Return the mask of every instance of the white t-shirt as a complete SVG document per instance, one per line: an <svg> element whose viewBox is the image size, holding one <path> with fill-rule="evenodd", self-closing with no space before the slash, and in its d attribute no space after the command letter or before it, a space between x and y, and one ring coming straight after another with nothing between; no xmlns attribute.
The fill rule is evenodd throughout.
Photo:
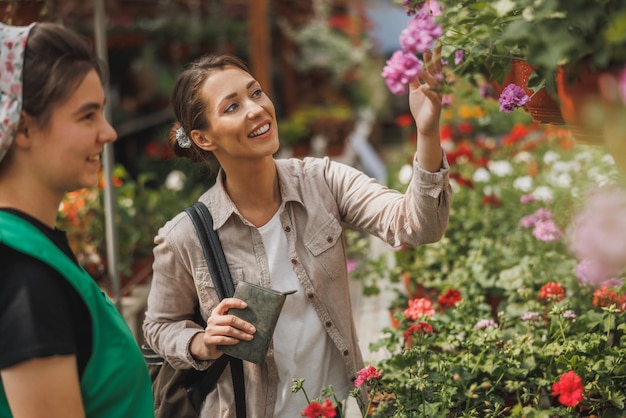
<svg viewBox="0 0 626 418"><path fill-rule="evenodd" d="M337 399L342 400L347 399L351 385L345 371L345 367L341 354L331 341L313 307L309 302L294 272L288 256L288 243L280 221L280 210L270 221L258 229L262 237L268 258L271 284L272 289L282 291L297 290L296 293L287 296L273 335L274 345L274 356L278 371L279 380L275 410L275 417L298 417L307 405L304 394L300 392L295 394L291 392L292 379L305 379L304 386L310 399L315 399L321 395L321 389L329 385L333 386Z"/></svg>

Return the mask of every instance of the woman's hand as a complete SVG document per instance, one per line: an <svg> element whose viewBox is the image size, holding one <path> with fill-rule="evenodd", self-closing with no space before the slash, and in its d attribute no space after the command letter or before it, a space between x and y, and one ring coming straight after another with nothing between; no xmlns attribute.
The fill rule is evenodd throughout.
<svg viewBox="0 0 626 418"><path fill-rule="evenodd" d="M217 349L217 345L232 345L236 344L241 340L252 340L256 331L255 327L251 324L233 315L228 314L229 309L243 309L248 306L244 301L234 298L225 298L215 307L207 320L207 324L204 333L199 333L194 336L191 341L190 350L193 357L199 360L212 360L219 357L223 354Z"/></svg>
<svg viewBox="0 0 626 418"><path fill-rule="evenodd" d="M421 167L429 171L437 171L441 168L442 153L440 143L440 118L442 106L442 94L440 89L442 77L441 49L437 48L433 53L428 51L423 54L424 62L424 67L418 77L409 84L409 106L417 127L418 159Z"/></svg>

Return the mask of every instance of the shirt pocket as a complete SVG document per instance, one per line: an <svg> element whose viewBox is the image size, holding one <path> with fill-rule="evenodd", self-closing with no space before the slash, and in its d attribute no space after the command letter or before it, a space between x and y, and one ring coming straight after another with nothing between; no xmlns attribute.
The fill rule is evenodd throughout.
<svg viewBox="0 0 626 418"><path fill-rule="evenodd" d="M305 245L327 274L331 280L345 275L345 263L344 248L342 242L342 235L343 229L340 223L334 218L330 217L323 224L305 243Z"/></svg>
<svg viewBox="0 0 626 418"><path fill-rule="evenodd" d="M205 307L205 311L208 313L220 302L216 291L214 282L206 266L204 267L200 267L196 269L195 274L196 288L201 306ZM243 280L243 267L236 265L229 265L230 272L234 288L235 288L239 282Z"/></svg>

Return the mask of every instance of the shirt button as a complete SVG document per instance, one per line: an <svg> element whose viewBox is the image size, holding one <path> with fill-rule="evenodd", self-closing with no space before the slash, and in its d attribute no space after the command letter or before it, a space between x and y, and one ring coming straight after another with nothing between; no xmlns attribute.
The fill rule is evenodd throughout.
<svg viewBox="0 0 626 418"><path fill-rule="evenodd" d="M348 356L349 352L348 350L344 350L343 353L344 356Z"/></svg>
<svg viewBox="0 0 626 418"><path fill-rule="evenodd" d="M310 292L311 293L307 293L307 297L310 299L314 298L314 293Z"/></svg>
<svg viewBox="0 0 626 418"><path fill-rule="evenodd" d="M333 241L333 237L329 236L328 235L327 240L328 243L332 243Z"/></svg>
<svg viewBox="0 0 626 418"><path fill-rule="evenodd" d="M290 232L291 230L292 229L288 226L286 227L285 228L285 232Z"/></svg>
<svg viewBox="0 0 626 418"><path fill-rule="evenodd" d="M294 265L298 264L297 263L297 259L291 259L291 263Z"/></svg>
<svg viewBox="0 0 626 418"><path fill-rule="evenodd" d="M326 327L330 327L332 326L332 322L330 321L326 321L325 324Z"/></svg>

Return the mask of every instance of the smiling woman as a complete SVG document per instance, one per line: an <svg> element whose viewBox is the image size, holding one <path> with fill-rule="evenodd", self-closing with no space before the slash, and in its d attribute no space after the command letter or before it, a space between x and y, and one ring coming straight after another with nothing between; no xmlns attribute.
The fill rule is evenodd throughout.
<svg viewBox="0 0 626 418"><path fill-rule="evenodd" d="M274 159L280 143L274 105L240 59L223 55L207 55L190 64L178 77L171 97L175 118L169 141L176 155L212 165L219 170L216 183L198 198L210 210L235 284L248 282L282 292L298 289L285 302L273 335L273 347L260 365L244 361L246 409L251 416L299 416L306 406L305 400L291 392L292 379L304 377L309 394L332 384L338 399L345 400L363 363L352 318L343 227L365 230L392 245L414 246L439 240L447 225L451 196L447 166L440 143L439 128L442 95L417 82L411 85L409 104L417 127L419 148L415 152L411 185L404 194L388 189L356 169L328 158ZM218 298L199 243L188 215L181 212L159 230L155 239L153 276L143 330L146 342L177 369L206 369L223 354L218 347L255 339L256 325L229 314L230 309L246 309L246 303L238 298ZM218 379L216 389L208 394L200 417L234 418L234 390L228 372ZM420 74L425 83L436 85L440 66L435 64ZM198 325L193 320L198 308L206 324ZM438 62L438 54L426 54L427 61Z"/></svg>
<svg viewBox="0 0 626 418"><path fill-rule="evenodd" d="M133 336L124 319L80 264L70 247L65 232L55 228L60 204L66 192L96 185L100 168L99 158L105 144L114 141L117 135L102 113L105 99L102 86L104 70L84 39L57 24L37 23L26 27L0 26L0 200L0 328L3 334L0 349L0 417L25 416L68 417L154 417L147 369Z"/></svg>

